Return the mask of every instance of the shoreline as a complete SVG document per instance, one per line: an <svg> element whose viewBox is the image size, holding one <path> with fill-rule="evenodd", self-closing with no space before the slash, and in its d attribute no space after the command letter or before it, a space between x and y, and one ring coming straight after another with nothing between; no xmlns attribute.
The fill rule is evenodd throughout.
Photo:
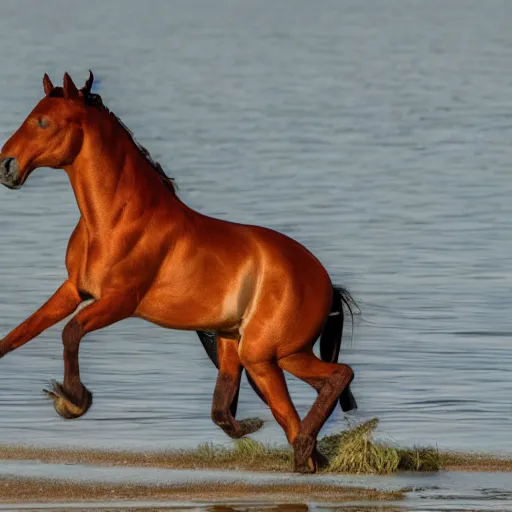
<svg viewBox="0 0 512 512"><path fill-rule="evenodd" d="M255 501L267 503L296 503L300 501L311 502L341 503L369 501L374 502L395 502L404 499L404 491L398 490L391 491L360 487L340 486L323 483L280 483L265 485L242 482L224 482L161 484L109 483L79 482L67 479L55 478L47 478L8 477L0 479L0 504L43 503L60 503L64 504L85 502L118 501L135 501L139 500L155 501L183 501L207 504L211 504L221 500L234 500Z"/></svg>
<svg viewBox="0 0 512 512"><path fill-rule="evenodd" d="M93 466L160 468L164 469L223 470L269 472L289 472L293 470L291 450L283 449L272 449L259 453L215 452L216 447L204 445L195 450L167 450L159 452L151 451L125 451L96 449L43 448L32 446L0 445L0 461L31 461L49 464L63 464ZM455 471L512 472L512 455L503 456L481 453L447 452L439 452L439 471ZM369 474L362 472L342 472L321 470L319 474Z"/></svg>
<svg viewBox="0 0 512 512"><path fill-rule="evenodd" d="M257 456L247 452L217 452L204 446L194 451L141 452L30 447L0 445L0 510L23 509L37 510L47 508L54 510L111 510L185 510L193 506L195 510L238 510L238 505L249 512L266 509L284 511L293 506L305 511L312 505L318 505L323 510L402 510L414 503L446 504L463 496L474 496L475 504L481 500L500 503L506 495L512 498L508 485L512 468L512 460L481 454L442 454L443 465L439 471L399 471L389 474L324 471L314 475L291 474L291 451L274 449ZM234 459L216 459L212 465L207 458L213 453L236 455ZM269 452L273 468L264 462ZM276 463L277 455L283 457L281 467Z"/></svg>

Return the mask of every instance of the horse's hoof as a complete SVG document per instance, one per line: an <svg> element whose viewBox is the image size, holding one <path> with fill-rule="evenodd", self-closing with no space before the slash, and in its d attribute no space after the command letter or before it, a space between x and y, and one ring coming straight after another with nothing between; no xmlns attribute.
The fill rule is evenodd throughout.
<svg viewBox="0 0 512 512"><path fill-rule="evenodd" d="M315 453L314 457L316 462L317 469L321 469L326 468L329 466L329 459L320 452L319 451L315 449L314 453Z"/></svg>
<svg viewBox="0 0 512 512"><path fill-rule="evenodd" d="M53 404L56 411L63 419L74 419L82 416L85 414L92 404L92 394L86 387L82 385L83 389L83 396L80 404L76 404L66 392L61 383L53 381L51 390L42 390L53 400Z"/></svg>
<svg viewBox="0 0 512 512"><path fill-rule="evenodd" d="M250 418L242 420L239 423L241 427L242 433L241 437L252 434L257 431L263 426L264 422L260 418L254 417L256 418Z"/></svg>
<svg viewBox="0 0 512 512"><path fill-rule="evenodd" d="M306 474L316 473L319 466L319 455L316 449L316 440L311 436L301 436L299 435L293 443L294 453L294 460L295 472Z"/></svg>
<svg viewBox="0 0 512 512"><path fill-rule="evenodd" d="M309 457L305 463L299 463L295 462L295 466L294 471L301 474L313 474L317 472L318 470L318 463L312 455L311 457Z"/></svg>

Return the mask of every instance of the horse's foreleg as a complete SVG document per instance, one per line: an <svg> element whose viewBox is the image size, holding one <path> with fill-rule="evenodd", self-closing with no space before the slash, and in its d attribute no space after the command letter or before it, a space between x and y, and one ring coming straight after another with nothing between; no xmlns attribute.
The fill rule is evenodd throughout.
<svg viewBox="0 0 512 512"><path fill-rule="evenodd" d="M238 395L242 370L242 366L239 359L238 352L238 340L227 338L217 335L217 351L219 367L219 372L213 398L211 417L215 424L221 427L227 435L233 438L239 438L254 432L260 428L264 423L258 418L254 418L238 421L234 418L231 408Z"/></svg>
<svg viewBox="0 0 512 512"><path fill-rule="evenodd" d="M0 358L36 337L45 330L73 313L82 301L80 296L74 284L66 280L59 288L49 300L28 318L6 336L0 343Z"/></svg>
<svg viewBox="0 0 512 512"><path fill-rule="evenodd" d="M108 295L85 307L65 326L62 336L64 348L64 381L63 385L55 383L53 390L47 393L53 399L56 411L63 417L67 419L76 418L83 415L89 408L92 403L92 395L81 382L80 378L78 353L81 339L88 333L108 326L133 315L136 308L136 298L123 291L122 293Z"/></svg>

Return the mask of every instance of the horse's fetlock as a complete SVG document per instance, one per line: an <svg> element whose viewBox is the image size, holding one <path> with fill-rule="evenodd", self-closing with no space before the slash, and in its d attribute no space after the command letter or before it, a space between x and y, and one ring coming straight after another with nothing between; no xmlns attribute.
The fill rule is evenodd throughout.
<svg viewBox="0 0 512 512"><path fill-rule="evenodd" d="M230 423L228 414L224 411L220 410L212 410L211 417L212 421L217 425L221 426L225 425L229 425Z"/></svg>
<svg viewBox="0 0 512 512"><path fill-rule="evenodd" d="M294 461L295 471L302 473L315 473L318 465L315 459L316 451L316 437L310 434L299 433L299 434L293 442L292 444L294 451Z"/></svg>

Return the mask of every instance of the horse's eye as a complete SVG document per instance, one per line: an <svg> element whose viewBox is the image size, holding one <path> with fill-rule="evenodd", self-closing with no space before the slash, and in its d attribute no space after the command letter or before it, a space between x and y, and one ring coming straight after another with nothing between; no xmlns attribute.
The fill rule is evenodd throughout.
<svg viewBox="0 0 512 512"><path fill-rule="evenodd" d="M49 120L46 118L39 118L38 121L38 126L41 128L45 128L49 126Z"/></svg>

